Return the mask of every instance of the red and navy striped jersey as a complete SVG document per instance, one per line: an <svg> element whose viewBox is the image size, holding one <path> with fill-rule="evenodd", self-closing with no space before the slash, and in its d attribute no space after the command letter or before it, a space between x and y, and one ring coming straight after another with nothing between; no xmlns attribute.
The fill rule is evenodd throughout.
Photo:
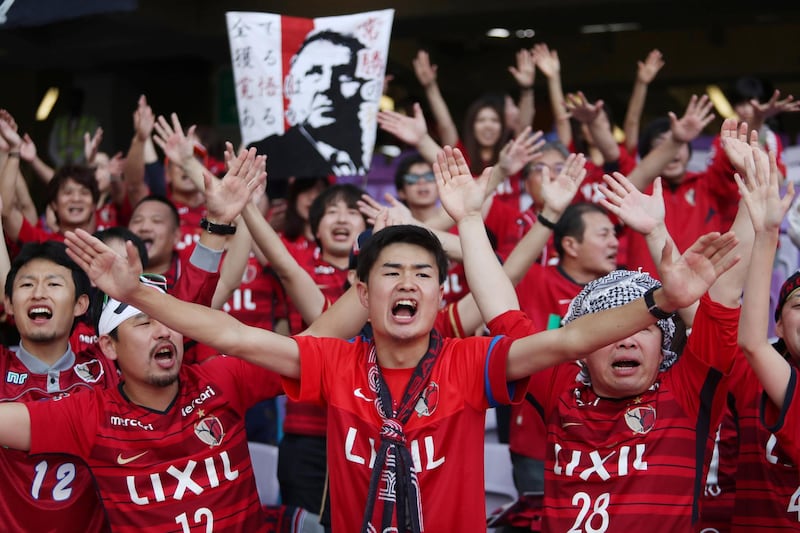
<svg viewBox="0 0 800 533"><path fill-rule="evenodd" d="M181 367L179 393L166 411L160 412L137 405L128 400L120 387L67 396L57 401L27 403L31 419L31 453L59 452L73 455L86 461L94 476L109 520L115 532L210 531L263 531L265 526L250 461L244 424L244 413L253 403L282 393L278 375L234 358L217 357L200 364Z"/></svg>
<svg viewBox="0 0 800 533"><path fill-rule="evenodd" d="M0 514L3 518L0 528L5 531L97 532L110 530L91 475L83 460L64 454L29 455L20 451L3 448L0 452L0 472L3 482L0 486ZM116 382L116 371L109 366L102 354L95 358L82 353L65 355L62 359L49 368L42 362L23 352L18 354L3 347L0 351L0 368L3 372L0 387L0 402L34 402L63 395L88 396L82 392L95 388L112 387Z"/></svg>
<svg viewBox="0 0 800 533"><path fill-rule="evenodd" d="M724 373L729 371L737 346L738 309L725 308L704 297L696 315L693 331L679 361L660 376L648 391L634 398L612 399L598 397L589 386L575 381L575 366L569 363L533 375L529 389L542 407L548 432L545 466L545 487L543 531L639 531L644 528L654 532L690 531L699 516L699 504L711 451L727 394ZM518 338L531 330L531 323L521 312L511 312L500 316L489 325L492 332L504 332Z"/></svg>

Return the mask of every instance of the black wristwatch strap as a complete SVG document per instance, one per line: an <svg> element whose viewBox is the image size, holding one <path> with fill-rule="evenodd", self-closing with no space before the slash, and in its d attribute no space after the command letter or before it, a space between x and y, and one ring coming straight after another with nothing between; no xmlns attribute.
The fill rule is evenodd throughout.
<svg viewBox="0 0 800 533"><path fill-rule="evenodd" d="M538 214L537 215L537 219L540 223L546 227L551 230L554 230L556 226L556 223L550 220L545 217L540 213Z"/></svg>
<svg viewBox="0 0 800 533"><path fill-rule="evenodd" d="M652 287L644 293L644 300L650 314L660 320L671 318L675 313L669 313L659 308L656 304L653 295L657 287Z"/></svg>
<svg viewBox="0 0 800 533"><path fill-rule="evenodd" d="M200 227L208 232L208 233L220 235L231 235L235 234L236 230L236 225L217 224L209 221L207 218L203 217L200 222Z"/></svg>

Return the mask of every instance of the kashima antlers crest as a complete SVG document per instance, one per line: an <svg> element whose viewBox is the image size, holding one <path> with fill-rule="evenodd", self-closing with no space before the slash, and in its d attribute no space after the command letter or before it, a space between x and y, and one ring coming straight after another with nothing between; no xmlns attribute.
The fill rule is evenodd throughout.
<svg viewBox="0 0 800 533"><path fill-rule="evenodd" d="M212 447L219 446L222 442L225 435L224 430L220 421L216 416L210 416L203 418L195 424L194 429L195 435L204 443Z"/></svg>
<svg viewBox="0 0 800 533"><path fill-rule="evenodd" d="M432 415L435 411L438 405L439 397L439 388L436 382L431 381L425 388L417 402L414 409L418 416L419 417Z"/></svg>
<svg viewBox="0 0 800 533"><path fill-rule="evenodd" d="M93 359L90 361L76 365L75 365L73 369L78 376L84 381L88 383L96 383L104 374L104 370L102 364L97 359Z"/></svg>
<svg viewBox="0 0 800 533"><path fill-rule="evenodd" d="M636 434L645 434L649 432L654 428L656 420L656 411L654 407L650 406L637 406L628 409L624 416L627 426Z"/></svg>

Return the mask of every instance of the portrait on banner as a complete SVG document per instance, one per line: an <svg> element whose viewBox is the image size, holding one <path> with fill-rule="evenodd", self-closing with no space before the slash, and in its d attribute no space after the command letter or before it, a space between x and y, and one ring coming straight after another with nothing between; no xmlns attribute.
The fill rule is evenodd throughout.
<svg viewBox="0 0 800 533"><path fill-rule="evenodd" d="M227 19L241 132L244 143L267 155L268 178L282 180L292 176L300 177L364 175L369 169L376 137L376 117L383 86L393 14L392 9L353 15L307 19L260 13L227 13Z"/></svg>

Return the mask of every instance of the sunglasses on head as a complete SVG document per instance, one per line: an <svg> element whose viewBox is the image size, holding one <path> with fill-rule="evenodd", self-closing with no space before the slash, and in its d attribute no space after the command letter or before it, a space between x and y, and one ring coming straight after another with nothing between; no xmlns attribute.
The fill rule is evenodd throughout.
<svg viewBox="0 0 800 533"><path fill-rule="evenodd" d="M160 274L150 273L143 273L139 275L139 281L144 284L161 289L165 292L167 291L167 280L165 276ZM104 294L103 299L103 307L105 307L108 302L109 298L108 294Z"/></svg>
<svg viewBox="0 0 800 533"><path fill-rule="evenodd" d="M425 172L427 173L419 174L408 173L403 176L404 183L408 185L413 185L421 181L427 182L431 182L431 183L435 181L435 177L433 172Z"/></svg>

